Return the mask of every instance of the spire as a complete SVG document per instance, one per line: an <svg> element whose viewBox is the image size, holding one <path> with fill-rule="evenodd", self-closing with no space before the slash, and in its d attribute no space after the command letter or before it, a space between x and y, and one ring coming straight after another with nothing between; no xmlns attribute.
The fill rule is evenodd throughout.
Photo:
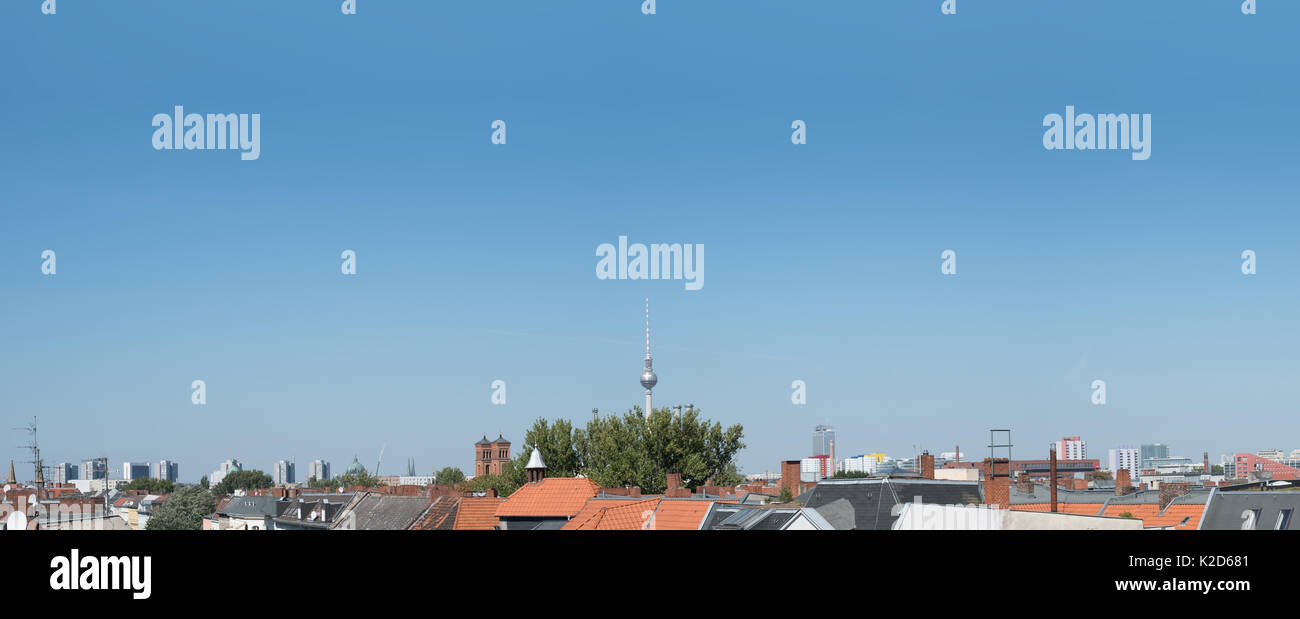
<svg viewBox="0 0 1300 619"><path fill-rule="evenodd" d="M9 468L8 476L6 480L6 484L16 484L16 480L13 460L11 460Z"/></svg>
<svg viewBox="0 0 1300 619"><path fill-rule="evenodd" d="M545 476L546 466L543 461L540 452L537 447L534 447L529 460L525 468L526 468L529 483L540 482Z"/></svg>
<svg viewBox="0 0 1300 619"><path fill-rule="evenodd" d="M646 352L646 358L647 360L651 359L650 346L649 308L648 296L645 297L645 330Z"/></svg>

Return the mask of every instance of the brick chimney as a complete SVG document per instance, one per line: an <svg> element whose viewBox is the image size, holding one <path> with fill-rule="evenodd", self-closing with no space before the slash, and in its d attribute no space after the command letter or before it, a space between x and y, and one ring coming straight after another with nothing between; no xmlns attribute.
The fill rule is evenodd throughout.
<svg viewBox="0 0 1300 619"><path fill-rule="evenodd" d="M920 455L920 469L921 477L925 479L935 479L935 458L927 450Z"/></svg>
<svg viewBox="0 0 1300 619"><path fill-rule="evenodd" d="M1132 491L1132 486L1130 476L1130 470L1122 468L1116 472L1115 485L1115 496L1122 496L1128 494Z"/></svg>
<svg viewBox="0 0 1300 619"><path fill-rule="evenodd" d="M1023 472L1017 477L1016 487L1018 492L1025 494L1033 494L1035 486L1034 482L1027 473Z"/></svg>
<svg viewBox="0 0 1300 619"><path fill-rule="evenodd" d="M1049 474L1051 478L1050 491L1050 511L1055 514L1058 510L1058 484L1057 453L1054 443L1050 448L1049 461Z"/></svg>
<svg viewBox="0 0 1300 619"><path fill-rule="evenodd" d="M670 491L682 488L681 486L682 477L680 473L668 473L666 477L667 484L667 489Z"/></svg>
<svg viewBox="0 0 1300 619"><path fill-rule="evenodd" d="M792 495L798 495L800 486L800 460L786 460L781 463L781 477L780 486L789 488Z"/></svg>
<svg viewBox="0 0 1300 619"><path fill-rule="evenodd" d="M1190 484L1186 482L1161 482L1159 486L1159 500L1161 509L1163 509L1173 500L1179 496L1189 493L1190 489Z"/></svg>
<svg viewBox="0 0 1300 619"><path fill-rule="evenodd" d="M985 458L984 463L985 505L999 507L1006 510L1010 504L1010 461L1006 458Z"/></svg>
<svg viewBox="0 0 1300 619"><path fill-rule="evenodd" d="M1203 473L1207 475L1211 473L1211 469L1208 454L1208 452L1203 452Z"/></svg>

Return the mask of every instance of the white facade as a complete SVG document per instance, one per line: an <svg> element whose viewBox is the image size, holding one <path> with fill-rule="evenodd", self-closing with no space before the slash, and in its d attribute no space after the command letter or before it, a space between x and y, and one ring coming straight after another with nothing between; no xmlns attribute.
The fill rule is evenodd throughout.
<svg viewBox="0 0 1300 619"><path fill-rule="evenodd" d="M874 457L864 455L855 457L847 458L843 461L841 469L847 473L856 473L875 474L879 468L879 460Z"/></svg>
<svg viewBox="0 0 1300 619"><path fill-rule="evenodd" d="M1141 463L1140 449L1128 447L1122 447L1109 450L1109 470L1114 474L1123 469L1130 471L1130 480L1136 480L1140 477Z"/></svg>
<svg viewBox="0 0 1300 619"><path fill-rule="evenodd" d="M1282 462L1284 459L1284 454L1281 450L1275 449L1265 449L1257 452L1256 455L1261 458L1278 462Z"/></svg>
<svg viewBox="0 0 1300 619"><path fill-rule="evenodd" d="M1086 441L1082 440L1078 435L1073 437L1065 437L1057 442L1057 455L1058 459L1071 460L1087 460L1087 448Z"/></svg>
<svg viewBox="0 0 1300 619"><path fill-rule="evenodd" d="M237 459L231 459L221 463L218 469L209 476L209 484L214 487L222 481L227 474L233 471L242 470L242 465Z"/></svg>

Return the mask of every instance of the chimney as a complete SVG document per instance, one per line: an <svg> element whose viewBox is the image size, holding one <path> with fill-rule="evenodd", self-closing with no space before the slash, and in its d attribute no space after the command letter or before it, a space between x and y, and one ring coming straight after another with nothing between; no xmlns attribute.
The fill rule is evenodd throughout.
<svg viewBox="0 0 1300 619"><path fill-rule="evenodd" d="M920 472L923 479L935 479L934 467L934 456L927 451L924 451L920 457Z"/></svg>
<svg viewBox="0 0 1300 619"><path fill-rule="evenodd" d="M828 445L829 466L828 477L834 477L836 467L835 452L835 444L833 438Z"/></svg>
<svg viewBox="0 0 1300 619"><path fill-rule="evenodd" d="M1161 509L1167 507L1169 503L1177 497L1186 494L1190 491L1190 484L1186 482L1161 482L1159 486L1159 500Z"/></svg>
<svg viewBox="0 0 1300 619"><path fill-rule="evenodd" d="M633 497L641 497L641 487L633 485L628 490L628 496Z"/></svg>
<svg viewBox="0 0 1300 619"><path fill-rule="evenodd" d="M1017 478L1017 491L1026 494L1033 494L1035 485L1032 479L1027 472L1022 472Z"/></svg>
<svg viewBox="0 0 1300 619"><path fill-rule="evenodd" d="M1203 452L1203 473L1207 475L1211 473L1211 470L1208 456L1208 452Z"/></svg>
<svg viewBox="0 0 1300 619"><path fill-rule="evenodd" d="M1006 509L1010 507L1010 478L1009 474L1010 462L1008 458L986 458L984 462L985 488L985 505Z"/></svg>
<svg viewBox="0 0 1300 619"><path fill-rule="evenodd" d="M682 477L680 473L667 473L667 489L671 491L681 488L681 481Z"/></svg>
<svg viewBox="0 0 1300 619"><path fill-rule="evenodd" d="M954 455L956 464L961 462L960 458L961 456L960 450L960 446L956 444L955 449L955 453Z"/></svg>
<svg viewBox="0 0 1300 619"><path fill-rule="evenodd" d="M1121 468L1116 472L1115 485L1115 496L1121 496L1128 494L1132 488L1129 469Z"/></svg>
<svg viewBox="0 0 1300 619"><path fill-rule="evenodd" d="M780 486L788 488L792 495L798 495L800 487L800 460L786 460L781 463L781 475Z"/></svg>
<svg viewBox="0 0 1300 619"><path fill-rule="evenodd" d="M1055 445L1051 445L1050 451L1049 474L1051 478L1050 491L1050 511L1055 514L1058 510L1058 485L1057 454Z"/></svg>

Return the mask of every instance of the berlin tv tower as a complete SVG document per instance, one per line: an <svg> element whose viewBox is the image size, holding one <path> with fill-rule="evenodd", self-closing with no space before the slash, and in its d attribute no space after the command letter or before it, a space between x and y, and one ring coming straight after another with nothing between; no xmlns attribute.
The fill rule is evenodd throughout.
<svg viewBox="0 0 1300 619"><path fill-rule="evenodd" d="M640 377L640 383L645 389L645 408L644 413L648 419L652 410L652 388L656 385L658 380L656 375L652 368L652 360L650 350L649 309L648 295L645 300L645 325L646 353L644 363L644 370Z"/></svg>

